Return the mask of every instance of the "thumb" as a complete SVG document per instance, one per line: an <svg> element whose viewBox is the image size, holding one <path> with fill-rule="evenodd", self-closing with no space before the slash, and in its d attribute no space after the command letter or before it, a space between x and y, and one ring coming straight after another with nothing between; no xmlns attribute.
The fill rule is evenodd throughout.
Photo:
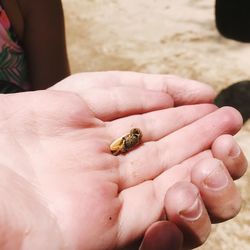
<svg viewBox="0 0 250 250"><path fill-rule="evenodd" d="M160 221L152 224L147 230L144 236L144 238L140 247L139 250L178 250L182 249L183 236L181 232L176 225L168 221Z"/></svg>

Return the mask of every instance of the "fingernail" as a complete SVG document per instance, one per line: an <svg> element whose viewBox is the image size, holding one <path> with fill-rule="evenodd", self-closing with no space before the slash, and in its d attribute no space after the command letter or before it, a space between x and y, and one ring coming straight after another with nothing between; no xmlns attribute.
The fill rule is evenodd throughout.
<svg viewBox="0 0 250 250"><path fill-rule="evenodd" d="M235 143L229 153L229 157L234 158L238 157L240 155L241 151L240 147Z"/></svg>
<svg viewBox="0 0 250 250"><path fill-rule="evenodd" d="M205 178L204 183L208 188L215 190L220 190L226 187L228 183L228 177L222 167L218 165L209 175Z"/></svg>
<svg viewBox="0 0 250 250"><path fill-rule="evenodd" d="M201 217L202 211L202 205L199 197L201 196L197 195L195 199L191 205L183 209L179 212L179 215L185 219L190 221L194 221L198 219L199 219L200 215Z"/></svg>

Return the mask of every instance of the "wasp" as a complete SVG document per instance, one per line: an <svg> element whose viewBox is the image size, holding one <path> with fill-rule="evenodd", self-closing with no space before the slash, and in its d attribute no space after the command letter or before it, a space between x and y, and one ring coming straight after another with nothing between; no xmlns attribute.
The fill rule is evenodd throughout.
<svg viewBox="0 0 250 250"><path fill-rule="evenodd" d="M131 132L115 140L110 146L111 153L114 155L117 155L121 153L125 153L130 150L136 146L141 142L142 134L141 130L137 128L134 128L129 131Z"/></svg>

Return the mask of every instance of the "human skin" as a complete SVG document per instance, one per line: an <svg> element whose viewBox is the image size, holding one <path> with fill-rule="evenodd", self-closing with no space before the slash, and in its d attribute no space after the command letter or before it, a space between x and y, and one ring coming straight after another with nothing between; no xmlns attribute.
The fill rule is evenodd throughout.
<svg viewBox="0 0 250 250"><path fill-rule="evenodd" d="M212 90L197 83L179 78L130 73L111 72L113 73L95 73L72 76L47 90L0 96L0 117L1 130L0 141L2 150L0 175L1 181L1 201L0 208L1 238L0 243L1 249L120 249L125 248L145 235L141 248L150 250L154 232L164 232L166 227L160 227L159 221L166 216L181 229L184 237L184 246L195 246L204 242L209 233L211 224L208 213L217 220L226 220L236 215L240 208L240 196L229 173L235 173L236 164L240 171L239 178L246 170L246 162L241 151L229 159L229 152L238 147L230 135L220 137L224 134L234 134L241 128L242 120L237 111L231 108L218 109L212 104L194 104L198 102L207 102L212 99ZM133 127L139 127L143 133L142 144L127 154L113 156L110 152L109 145L116 138L129 131ZM214 172L224 180L222 187L213 187L220 182L211 177ZM213 154L220 156L225 164L213 158ZM193 203L198 204L193 211L188 210ZM220 150L221 143L228 144L226 149ZM182 90L184 85L189 94ZM220 202L211 202L212 198ZM212 184L212 189L206 187ZM179 106L186 103L191 105ZM207 212L205 205L209 208Z"/></svg>
<svg viewBox="0 0 250 250"><path fill-rule="evenodd" d="M35 90L47 88L61 80L70 74L69 65L67 55L64 22L64 18L62 4L60 0L38 0L34 1L26 0L1 0L2 4L6 11L16 35L21 43L24 50L26 60L27 60L28 79L30 86L30 90Z"/></svg>

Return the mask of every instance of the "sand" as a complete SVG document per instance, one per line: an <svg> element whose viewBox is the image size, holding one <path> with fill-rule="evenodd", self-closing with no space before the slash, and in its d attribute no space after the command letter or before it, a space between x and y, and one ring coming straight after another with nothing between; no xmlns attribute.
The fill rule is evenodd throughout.
<svg viewBox="0 0 250 250"><path fill-rule="evenodd" d="M174 74L208 83L218 91L234 82L250 79L250 44L245 44L226 39L220 36L215 26L214 13L214 0L125 0L63 0L65 14L68 50L70 63L72 72L116 70L127 70L154 73ZM237 183L241 191L243 199L243 206L239 216L225 223L214 226L211 236L205 244L198 249L205 250L239 250L250 249L250 194L248 190L250 181L250 171ZM236 138L250 160L250 122L248 122L236 136Z"/></svg>

